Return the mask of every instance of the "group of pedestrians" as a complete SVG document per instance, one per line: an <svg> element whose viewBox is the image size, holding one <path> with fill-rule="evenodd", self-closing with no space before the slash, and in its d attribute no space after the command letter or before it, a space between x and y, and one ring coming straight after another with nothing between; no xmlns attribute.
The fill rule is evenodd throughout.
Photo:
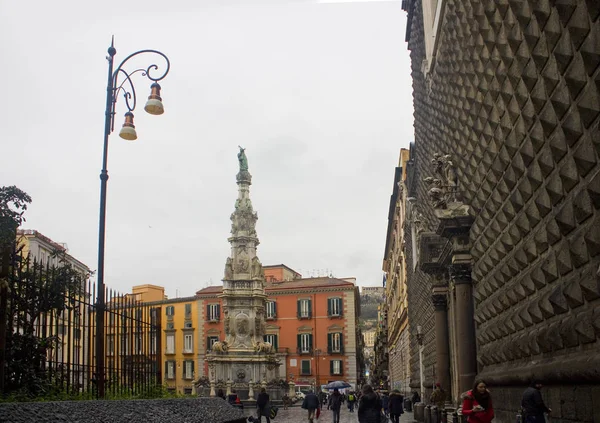
<svg viewBox="0 0 600 423"><path fill-rule="evenodd" d="M494 418L494 411L491 394L484 380L476 380L472 388L464 395L462 405L462 413L467 419L467 423L491 423ZM542 386L541 382L534 380L524 392L522 396L521 407L521 414L523 423L545 423L545 413L551 413L551 409L545 405L541 393ZM439 407L441 401L446 399L445 393L438 384L430 401Z"/></svg>
<svg viewBox="0 0 600 423"><path fill-rule="evenodd" d="M389 417L392 423L399 423L400 417L404 412L403 405L404 398L396 388L391 394L375 392L370 385L364 385L358 396L352 391L347 397L335 389L328 399L327 404L333 415L333 423L340 423L340 411L345 399L351 404L358 400L358 423L385 423ZM494 411L491 394L484 380L476 380L472 388L463 396L462 413L466 418L468 423L491 423L494 418ZM541 393L542 383L535 379L522 395L521 410L524 423L545 423L545 413L551 413L551 409L545 405ZM321 398L311 391L305 397L301 407L308 411L308 422L312 423L318 418L323 403ZM270 423L270 397L262 387L256 402L258 418L253 421L261 422L263 417ZM443 404L446 400L446 393L438 383L431 398L431 402L443 408ZM220 389L217 395L235 406L242 406L235 391L226 397Z"/></svg>
<svg viewBox="0 0 600 423"><path fill-rule="evenodd" d="M388 413L394 423L398 423L403 410L403 397L398 390L394 390L389 397L385 394L381 395L373 390L370 385L364 385L358 397L354 392L349 393L347 397L340 393L338 389L334 389L333 393L329 396L328 405L328 409L332 411L333 419L333 423L340 423L340 414L342 405L345 399L348 401L350 411L353 412L354 408L354 403L358 400L358 419L359 423L383 423L387 418ZM311 391L305 397L301 408L308 410L308 423L314 423L320 404L318 397Z"/></svg>

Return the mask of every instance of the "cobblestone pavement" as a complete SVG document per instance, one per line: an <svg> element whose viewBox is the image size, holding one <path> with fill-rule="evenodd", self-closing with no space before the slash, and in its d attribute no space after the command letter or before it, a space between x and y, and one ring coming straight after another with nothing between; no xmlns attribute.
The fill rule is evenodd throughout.
<svg viewBox="0 0 600 423"><path fill-rule="evenodd" d="M298 407L291 407L286 410L280 408L276 418L271 420L272 423L308 423L307 411ZM340 418L340 423L357 423L358 420L356 412L350 413L347 408L342 407ZM319 419L315 419L314 423L332 423L333 419L332 412L324 408ZM404 413L401 418L401 423L412 423L414 420L412 413ZM256 416L255 410L251 409L246 409L244 413L248 416L252 415ZM266 418L262 417L262 423L266 423Z"/></svg>

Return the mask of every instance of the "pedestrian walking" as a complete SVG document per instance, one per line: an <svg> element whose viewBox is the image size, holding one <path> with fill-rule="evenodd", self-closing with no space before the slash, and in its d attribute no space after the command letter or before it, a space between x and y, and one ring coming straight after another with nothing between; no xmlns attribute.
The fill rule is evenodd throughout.
<svg viewBox="0 0 600 423"><path fill-rule="evenodd" d="M392 423L399 423L400 417L404 412L403 407L403 402L404 398L398 389L394 389L389 397L389 411Z"/></svg>
<svg viewBox="0 0 600 423"><path fill-rule="evenodd" d="M494 419L494 414L491 396L487 388L486 383L482 380L476 380L472 390L468 391L464 398L462 408L462 414L467 417L467 423L489 423Z"/></svg>
<svg viewBox="0 0 600 423"><path fill-rule="evenodd" d="M525 423L545 423L545 418L544 413L551 413L552 410L546 406L541 395L542 383L536 380L533 380L529 387L524 391L521 404Z"/></svg>
<svg viewBox="0 0 600 423"><path fill-rule="evenodd" d="M419 393L417 391L413 391L412 397L411 399L413 406L413 408L415 404L420 402L421 400Z"/></svg>
<svg viewBox="0 0 600 423"><path fill-rule="evenodd" d="M382 408L384 413L386 417L389 417L389 396L387 392L388 391L383 391L380 397L382 402Z"/></svg>
<svg viewBox="0 0 600 423"><path fill-rule="evenodd" d="M381 400L370 385L367 384L362 387L362 395L359 402L358 409L358 417L359 423L381 423L381 414L382 404Z"/></svg>
<svg viewBox="0 0 600 423"><path fill-rule="evenodd" d="M289 394L284 394L283 398L282 396L282 401L284 409L285 410L287 410L289 406L290 399L288 395Z"/></svg>
<svg viewBox="0 0 600 423"><path fill-rule="evenodd" d="M348 395L348 408L350 412L354 412L355 405L357 401L357 396L355 392L354 391L350 391Z"/></svg>
<svg viewBox="0 0 600 423"><path fill-rule="evenodd" d="M258 423L262 422L262 416L266 416L266 423L270 423L270 398L265 388L261 388L261 390L257 398L257 405Z"/></svg>
<svg viewBox="0 0 600 423"><path fill-rule="evenodd" d="M308 423L314 423L316 411L319 407L319 400L318 398L311 389L306 395L303 401L302 408L308 411Z"/></svg>
<svg viewBox="0 0 600 423"><path fill-rule="evenodd" d="M335 388L333 393L329 397L328 405L328 409L332 410L333 418L333 423L340 423L340 414L342 403L342 396L337 388Z"/></svg>

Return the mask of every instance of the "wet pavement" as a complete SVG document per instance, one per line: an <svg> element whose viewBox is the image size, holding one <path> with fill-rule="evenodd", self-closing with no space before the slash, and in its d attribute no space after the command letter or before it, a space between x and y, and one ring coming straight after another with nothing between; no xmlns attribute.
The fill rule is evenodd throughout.
<svg viewBox="0 0 600 423"><path fill-rule="evenodd" d="M285 410L281 407L275 419L271 419L271 423L308 423L307 411L296 405ZM340 423L357 423L358 421L356 410L352 413L348 411L347 407L342 407L340 417ZM323 408L319 419L314 420L315 423L333 423L333 418L332 411ZM414 421L412 413L406 413L402 415L400 422L404 423L411 423ZM249 408L244 411L247 416L251 415L256 416L256 410ZM262 417L262 423L266 422L266 417Z"/></svg>

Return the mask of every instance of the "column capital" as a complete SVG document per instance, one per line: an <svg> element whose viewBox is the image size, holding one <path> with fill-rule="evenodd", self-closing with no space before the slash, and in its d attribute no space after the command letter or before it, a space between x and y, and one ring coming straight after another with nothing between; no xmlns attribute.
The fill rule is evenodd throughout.
<svg viewBox="0 0 600 423"><path fill-rule="evenodd" d="M435 311L446 311L447 309L447 296L445 291L436 291L432 292L431 298Z"/></svg>
<svg viewBox="0 0 600 423"><path fill-rule="evenodd" d="M472 266L469 264L453 264L448 267L450 277L454 284L472 284L472 275L471 277L472 270Z"/></svg>

